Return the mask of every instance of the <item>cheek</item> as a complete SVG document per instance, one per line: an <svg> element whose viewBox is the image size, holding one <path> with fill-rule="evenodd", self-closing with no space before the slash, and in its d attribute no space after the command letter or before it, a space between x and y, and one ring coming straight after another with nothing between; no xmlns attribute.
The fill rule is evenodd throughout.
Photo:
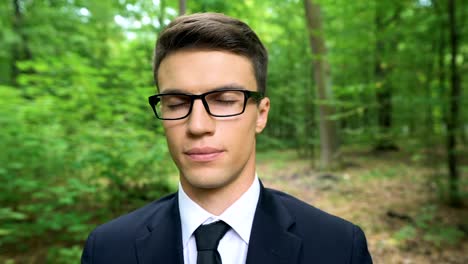
<svg viewBox="0 0 468 264"><path fill-rule="evenodd" d="M180 145L182 141L180 138L180 135L183 135L183 132L178 129L177 129L174 127L168 128L170 127L165 127L164 130L167 143L169 150L171 153L175 153L176 151L176 149L180 148Z"/></svg>
<svg viewBox="0 0 468 264"><path fill-rule="evenodd" d="M255 120L251 118L252 119L246 120L242 120L242 122L237 122L241 120L239 120L232 122L227 122L222 125L218 125L217 129L219 134L222 138L226 140L226 142L231 142L231 144L235 144L240 147L250 143L250 141L254 139L256 134L256 125Z"/></svg>

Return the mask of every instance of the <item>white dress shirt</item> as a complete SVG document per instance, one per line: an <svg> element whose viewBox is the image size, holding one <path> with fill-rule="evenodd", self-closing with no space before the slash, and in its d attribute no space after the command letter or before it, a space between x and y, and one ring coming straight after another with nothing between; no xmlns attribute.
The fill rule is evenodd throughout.
<svg viewBox="0 0 468 264"><path fill-rule="evenodd" d="M178 196L181 221L184 262L186 264L196 264L197 258L197 250L195 237L192 233L202 224L208 224L216 221L221 220L230 225L231 229L226 233L219 243L218 248L223 264L245 264L252 225L254 216L260 193L260 186L257 174L252 184L245 193L219 216L213 215L205 210L187 196L179 182Z"/></svg>

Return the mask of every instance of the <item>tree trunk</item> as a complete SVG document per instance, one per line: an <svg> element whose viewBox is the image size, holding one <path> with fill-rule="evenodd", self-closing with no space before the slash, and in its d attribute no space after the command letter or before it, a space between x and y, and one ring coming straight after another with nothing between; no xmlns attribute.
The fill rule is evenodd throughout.
<svg viewBox="0 0 468 264"><path fill-rule="evenodd" d="M459 126L458 122L460 105L459 102L461 93L461 89L460 74L459 76L456 60L458 53L458 36L455 13L455 0L449 0L448 3L449 23L450 31L450 50L451 54L450 71L450 79L451 83L448 118L446 123L447 131L447 141L446 145L448 158L449 182L449 203L453 206L459 206L461 203L461 199L459 189L459 174L457 164L457 146L456 137Z"/></svg>
<svg viewBox="0 0 468 264"><path fill-rule="evenodd" d="M313 67L317 98L321 102L319 106L319 121L320 131L321 153L320 166L325 169L330 167L337 156L338 143L336 129L336 122L329 119L329 117L335 112L333 106L323 102L327 102L332 99L330 83L331 85L329 66L326 60L326 50L321 21L321 15L320 6L316 4L311 0L304 0L304 5L310 44L313 57Z"/></svg>
<svg viewBox="0 0 468 264"><path fill-rule="evenodd" d="M6 42L2 39L1 41L3 46L2 47L5 51L7 48L10 52L0 59L0 85L13 85L13 66L14 45ZM0 3L0 14L5 15L10 15L10 21L4 21L3 26L8 28L12 30L13 28L13 12L10 12L12 2L5 2Z"/></svg>
<svg viewBox="0 0 468 264"><path fill-rule="evenodd" d="M160 13L158 19L159 25L159 29L160 31L163 27L164 28L165 11L166 5L166 0L160 0L160 7L159 5Z"/></svg>
<svg viewBox="0 0 468 264"><path fill-rule="evenodd" d="M179 16L184 15L186 12L186 0L179 0Z"/></svg>
<svg viewBox="0 0 468 264"><path fill-rule="evenodd" d="M386 46L389 41L388 39L382 39L381 34L387 25L397 18L397 14L388 21L384 21L384 17L383 14L388 10L383 10L381 3L377 2L376 5L376 14L375 18L376 30L375 64L374 69L376 81L376 98L378 105L377 113L378 135L375 150L380 151L394 151L398 149L392 138L392 114L393 110L392 97L392 88L390 83L387 79L390 66L388 62L383 58L386 51Z"/></svg>
<svg viewBox="0 0 468 264"><path fill-rule="evenodd" d="M446 83L446 73L447 71L444 59L445 58L447 37L448 36L447 31L448 23L444 15L446 11L444 7L441 5L442 3L435 2L434 7L436 15L439 19L438 25L439 29L438 36L438 45L437 64L438 72L437 76L438 80L438 88L436 91L436 96L443 99L447 90ZM448 116L447 111L446 104L443 100L438 106L438 110L442 113L441 117L433 116L440 119L435 122L439 121L441 125L436 129L436 134L441 137L442 130L442 126L446 125Z"/></svg>
<svg viewBox="0 0 468 264"><path fill-rule="evenodd" d="M17 45L14 46L12 51L11 68L12 69L11 74L11 80L13 85L17 87L17 78L20 72L16 64L21 58L22 54L21 56L22 51L21 47L23 43L22 42ZM21 35L20 31L21 29L21 13L20 9L19 0L13 0L14 13L13 20L13 29L16 33Z"/></svg>
<svg viewBox="0 0 468 264"><path fill-rule="evenodd" d="M11 75L11 81L14 86L18 86L17 81L17 76L21 73L19 68L17 66L17 62L24 60L32 60L32 54L28 46L28 40L26 35L23 29L23 14L21 10L21 0L13 0L14 15L13 16L13 29L19 36L20 40L18 44L14 46L12 51L11 70L12 68Z"/></svg>

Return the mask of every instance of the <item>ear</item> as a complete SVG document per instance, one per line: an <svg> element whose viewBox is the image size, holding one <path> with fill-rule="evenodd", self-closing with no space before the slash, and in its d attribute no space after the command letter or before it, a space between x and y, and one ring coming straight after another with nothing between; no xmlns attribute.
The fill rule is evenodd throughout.
<svg viewBox="0 0 468 264"><path fill-rule="evenodd" d="M269 110L270 108L270 101L268 97L264 97L260 102L257 108L257 114L256 129L256 133L258 134L262 132L265 127L267 123Z"/></svg>

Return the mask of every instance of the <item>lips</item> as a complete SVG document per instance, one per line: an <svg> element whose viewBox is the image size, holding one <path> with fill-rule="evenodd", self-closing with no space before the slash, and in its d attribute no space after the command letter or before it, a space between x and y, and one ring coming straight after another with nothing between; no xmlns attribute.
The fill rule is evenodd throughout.
<svg viewBox="0 0 468 264"><path fill-rule="evenodd" d="M201 162L207 162L212 161L220 157L224 152L224 150L216 148L210 147L202 147L198 148L193 148L183 153L188 156L191 160Z"/></svg>

